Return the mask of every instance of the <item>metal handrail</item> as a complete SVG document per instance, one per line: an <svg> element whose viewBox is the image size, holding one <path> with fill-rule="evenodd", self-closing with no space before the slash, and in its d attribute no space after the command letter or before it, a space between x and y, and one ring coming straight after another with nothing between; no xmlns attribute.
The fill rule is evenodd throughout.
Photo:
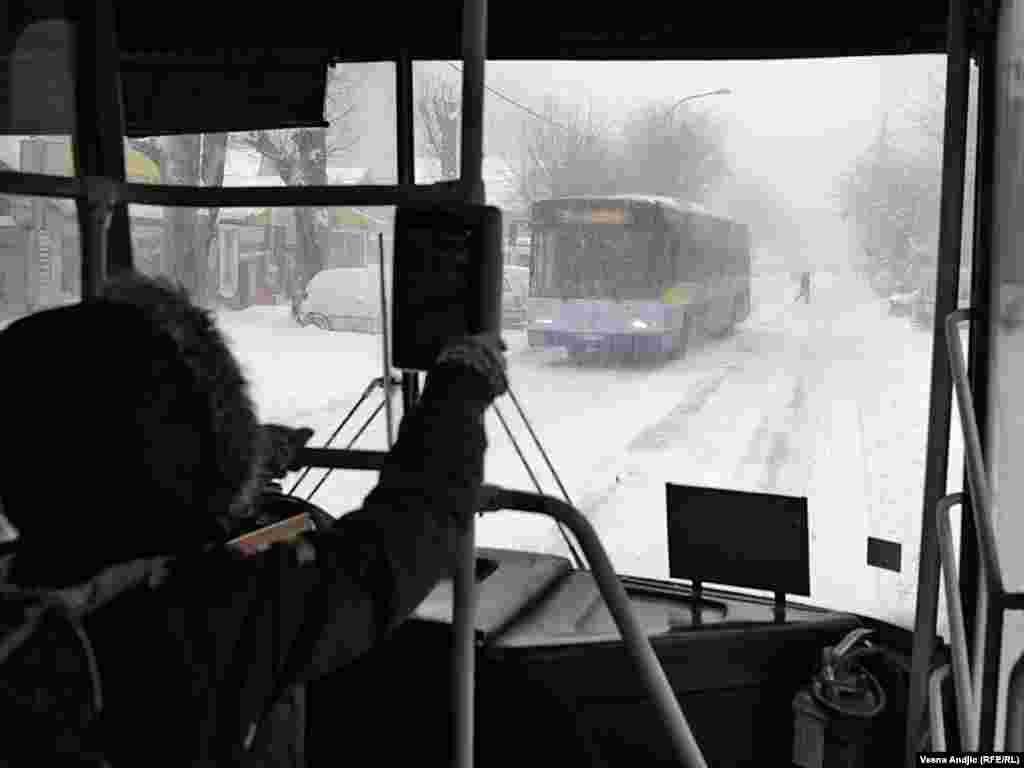
<svg viewBox="0 0 1024 768"><path fill-rule="evenodd" d="M480 513L512 510L544 515L554 519L569 529L579 542L601 594L605 601L643 684L650 694L671 742L677 761L685 768L706 768L707 764L646 633L633 611L630 600L597 534L585 516L565 501L550 496L485 485L481 489ZM295 461L299 465L381 471L388 455L385 451L369 450L362 451L316 448L302 448ZM455 690L459 692L456 707L456 728L470 728L472 720L460 720L459 702L472 703L473 667L465 664L464 654L472 657L475 646L475 632L473 639L455 658ZM475 590L463 593L464 603L456 617L458 590L454 590L453 611L453 627L461 621L471 628L475 628ZM456 562L456 582L460 567L465 574L462 584L475 587L475 557L473 563ZM472 758L472 739L462 745L462 759ZM476 533L473 525L468 535Z"/></svg>
<svg viewBox="0 0 1024 768"><path fill-rule="evenodd" d="M570 529L583 549L600 592L622 636L624 644L640 678L655 703L658 714L669 736L677 761L687 768L706 768L707 764L647 635L633 611L630 601L597 534L585 516L565 501L549 496L488 486L483 487L484 504L481 511L490 512L506 509L545 515L554 519Z"/></svg>
<svg viewBox="0 0 1024 768"><path fill-rule="evenodd" d="M971 751L977 751L980 732L980 684L984 659L981 651L981 630L987 618L987 603L984 609L980 604L975 627L975 655L973 664L969 666L962 603L959 590L959 576L954 549L950 512L955 505L962 505L964 496L961 492L944 496L937 504L937 530L940 548L941 570L946 590L947 609L950 623L952 665L959 727L963 749ZM932 700L932 707L941 711L941 691L933 687L930 694L933 699L938 696L938 702Z"/></svg>
<svg viewBox="0 0 1024 768"><path fill-rule="evenodd" d="M277 187L205 187L113 181L114 196L111 202L116 203L188 207L273 207L302 206L379 206L426 203L465 202L465 195L458 182L441 182L427 185L408 183L381 185L312 185ZM87 191L82 178L57 176L16 171L0 171L0 194L85 199Z"/></svg>
<svg viewBox="0 0 1024 768"><path fill-rule="evenodd" d="M971 319L972 309L959 309L949 314L944 322L950 363L957 401L961 418L969 487L981 561L990 592L999 595L1004 592L1003 577L996 545L992 519L991 496L987 473L985 469L980 436L973 406L973 399L960 339L958 325Z"/></svg>
<svg viewBox="0 0 1024 768"><path fill-rule="evenodd" d="M952 544L952 528L949 516L950 508L963 502L964 494L951 494L940 499L936 507L936 529L940 547L941 569L945 579L950 626L953 670L961 740L966 750L976 750L982 747L981 718L984 700L995 693L983 691L986 678L997 681L1000 662L998 648L1004 612L1010 609L1023 609L1024 604L1010 599L1021 597L1020 593L1007 594L995 539L991 493L958 326L972 318L971 309L958 309L945 318L945 330L951 370L963 433L968 482L979 553L979 572L973 661L969 670L967 663L966 634L960 597L958 571ZM1014 665L1007 697L1006 747L1017 751L1024 747L1024 656ZM995 647L992 661L986 662L986 645L991 633ZM941 704L941 692L933 693Z"/></svg>
<svg viewBox="0 0 1024 768"><path fill-rule="evenodd" d="M929 678L929 711L931 742L931 750L938 752L945 752L947 748L945 733L943 699L941 688L943 681L949 676L951 669L949 664L945 664L933 671Z"/></svg>
<svg viewBox="0 0 1024 768"><path fill-rule="evenodd" d="M1022 655L1014 665L1009 678L1004 750L1008 752L1024 752L1024 655Z"/></svg>

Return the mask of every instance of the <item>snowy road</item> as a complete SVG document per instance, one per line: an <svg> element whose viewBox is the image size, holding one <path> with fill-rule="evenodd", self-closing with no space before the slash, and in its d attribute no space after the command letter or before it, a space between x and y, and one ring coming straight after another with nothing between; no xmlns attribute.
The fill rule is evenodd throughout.
<svg viewBox="0 0 1024 768"><path fill-rule="evenodd" d="M921 500L930 350L929 335L885 314L884 307L853 274L817 276L812 305L792 304L796 286L788 275L764 276L756 280L754 313L730 338L697 340L682 361L609 367L596 362L572 363L558 350L530 350L521 331L506 332L511 385L572 499L598 529L618 571L664 578L668 573L665 509L665 482L732 488L809 497L811 536L812 601L906 621L911 614ZM262 418L317 428L313 444L323 443L380 370L380 337L295 327L282 307L221 314L220 319L251 375ZM480 521L480 545L522 546L565 554L565 545L549 520L506 512ZM487 481L533 491L533 484L495 412L488 416L489 449L486 468ZM337 515L357 506L374 481L373 474L333 475L314 498ZM505 397L497 404L546 493L561 495L510 399ZM903 543L904 573L887 572L866 566L866 536L894 539ZM354 447L385 448L384 418L381 414ZM366 404L334 444L346 445L373 408ZM369 400L374 406L383 399L376 391Z"/></svg>

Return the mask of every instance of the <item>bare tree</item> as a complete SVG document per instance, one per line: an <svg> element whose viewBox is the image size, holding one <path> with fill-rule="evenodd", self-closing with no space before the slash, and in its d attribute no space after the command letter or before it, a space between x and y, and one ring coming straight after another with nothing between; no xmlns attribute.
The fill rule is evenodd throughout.
<svg viewBox="0 0 1024 768"><path fill-rule="evenodd" d="M452 180L459 177L459 150L461 106L461 94L458 80L429 72L423 72L418 76L416 106L419 117L419 139L422 150L427 156L435 159L439 162L442 180Z"/></svg>
<svg viewBox="0 0 1024 768"><path fill-rule="evenodd" d="M566 195L632 193L663 195L703 202L728 171L720 127L705 115L651 105L632 114L618 133L596 116L592 108L570 107L549 99L542 114L523 122L518 162L513 164L519 196L526 205L540 198Z"/></svg>
<svg viewBox="0 0 1024 768"><path fill-rule="evenodd" d="M212 304L216 287L219 282L219 265L211 265L209 255L218 232L219 208L208 208L199 226L198 243L196 257L198 274L203 275L198 293L205 304ZM200 174L204 186L223 186L228 138L228 133L204 134L200 164Z"/></svg>
<svg viewBox="0 0 1024 768"><path fill-rule="evenodd" d="M156 164L160 170L162 180L167 183L195 186L218 186L223 184L227 133L198 135L181 135L128 140L129 147L142 153ZM197 302L209 303L213 283L206 264L209 245L216 233L218 209L209 209L200 230L200 219L196 208L168 208L165 212L170 263L164 265Z"/></svg>
<svg viewBox="0 0 1024 768"><path fill-rule="evenodd" d="M941 147L944 133L945 89L944 84L937 74L930 75L923 97L912 102L907 109L909 119L923 136L928 140L932 147Z"/></svg>
<svg viewBox="0 0 1024 768"><path fill-rule="evenodd" d="M618 191L618 159L614 147L614 138L610 129L597 119L591 108L568 107L549 98L540 117L526 120L522 126L518 162L508 164L514 169L515 183L519 196L525 205L547 197L590 194L612 194Z"/></svg>
<svg viewBox="0 0 1024 768"><path fill-rule="evenodd" d="M329 71L325 111L330 128L308 128L249 131L232 135L229 144L254 150L266 160L286 185L327 185L327 160L348 153L358 142L359 138L352 118L357 107L357 97L366 80L358 69L336 66ZM292 283L296 290L302 290L310 278L325 267L322 236L327 227L327 209L297 206L294 210L297 243L296 272Z"/></svg>
<svg viewBox="0 0 1024 768"><path fill-rule="evenodd" d="M939 156L926 144L924 149L909 149L897 143L888 127L887 120L883 119L875 140L857 159L850 170L840 178L838 197L842 215L852 218L855 231L865 258L864 267L873 286L880 292L888 291L892 284L915 284L934 260L938 237L940 180Z"/></svg>
<svg viewBox="0 0 1024 768"><path fill-rule="evenodd" d="M651 104L631 115L624 127L620 185L625 189L638 192L670 196L700 202L706 200L710 192L728 171L720 126L706 114L688 110L686 106L674 109L666 105Z"/></svg>

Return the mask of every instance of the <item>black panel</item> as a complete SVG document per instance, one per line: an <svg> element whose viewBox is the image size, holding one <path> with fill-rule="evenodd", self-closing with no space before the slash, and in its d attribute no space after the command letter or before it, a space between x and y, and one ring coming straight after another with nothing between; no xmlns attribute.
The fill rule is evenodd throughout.
<svg viewBox="0 0 1024 768"><path fill-rule="evenodd" d="M803 595L810 595L807 498L679 485L667 483L667 512L670 577Z"/></svg>
<svg viewBox="0 0 1024 768"><path fill-rule="evenodd" d="M648 767L673 764L668 739L621 642L601 642L558 648L479 649L477 654L476 763L494 768L540 765ZM812 677L824 646L834 644L859 622L855 617L823 613L818 621L725 630L701 629L654 639L654 647L710 766L787 765L792 747L792 696ZM451 626L409 622L378 648L347 669L313 684L308 753L314 766L334 764L345 755L360 754L364 749L383 765L451 765ZM382 732L397 735L381 742Z"/></svg>
<svg viewBox="0 0 1024 768"><path fill-rule="evenodd" d="M0 134L71 135L74 125L74 65L72 59L74 28L70 20L61 17L60 3L53 3L48 14L23 17L17 26L3 31L4 46L0 51Z"/></svg>
<svg viewBox="0 0 1024 768"><path fill-rule="evenodd" d="M461 58L462 2L445 2L426 5L381 3L345 8L345 34L327 21L320 4L292 3L283 13L253 14L247 6L179 0L172 11L157 14L145 3L115 0L118 44L122 51L123 96L129 136L323 125L323 70L328 61L395 61L403 50L413 58L449 60ZM585 7L528 1L488 4L488 58L503 60L770 59L944 52L947 3L925 1L894 3L871 0L840 8L824 3L713 5L702 7L697 23L689 6L649 2L628 6L592 4ZM9 51L14 39L29 21L64 15L64 2L12 3L0 12L0 52ZM26 124L34 132L60 132L69 115L31 108L20 110L49 116L42 124ZM264 84L247 76L249 72L279 73ZM244 19L244 36L225 32L236 27ZM0 119L0 132L13 130L8 120ZM39 82L62 87L60 77ZM0 63L0 73L9 67L6 57ZM10 110L0 104L0 118ZM47 106L41 95L36 106Z"/></svg>
<svg viewBox="0 0 1024 768"><path fill-rule="evenodd" d="M430 370L445 341L462 335L500 330L502 278L501 253L501 212L492 206L451 205L447 206L400 207L396 213L394 256L393 362L396 368Z"/></svg>
<svg viewBox="0 0 1024 768"><path fill-rule="evenodd" d="M900 572L901 566L901 543L869 537L867 541L867 563L872 566Z"/></svg>
<svg viewBox="0 0 1024 768"><path fill-rule="evenodd" d="M233 70L126 69L122 71L122 86L125 109L126 135L134 137L300 127L328 127L324 115L327 69L326 62L298 71L262 71L246 66L244 60Z"/></svg>
<svg viewBox="0 0 1024 768"><path fill-rule="evenodd" d="M513 3L492 1L488 5L488 48L490 57L509 59L610 59L630 57L689 58L772 58L936 52L943 51L948 3L931 0L908 0L898 3L869 0L845 5L817 2L703 4L696 14L692 6L651 1L625 5L613 3L555 3L526 0ZM335 24L316 22L328 18L320 4L293 3L282 13L252 14L247 7L179 0L173 13L161 14L159 23L154 23L152 8L143 3L118 0L119 36L131 50L199 47L198 41L259 46L331 44L345 60L394 60L403 47L415 58L450 60L461 57L462 2L452 1L426 4L394 3L348 5L343 16L345 33ZM244 19L244 40L226 39L225 29L234 29Z"/></svg>

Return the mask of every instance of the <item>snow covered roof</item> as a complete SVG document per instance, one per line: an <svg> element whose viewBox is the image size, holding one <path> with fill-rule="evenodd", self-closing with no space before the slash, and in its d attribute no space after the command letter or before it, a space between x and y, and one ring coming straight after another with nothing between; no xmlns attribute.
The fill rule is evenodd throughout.
<svg viewBox="0 0 1024 768"><path fill-rule="evenodd" d="M728 219L729 217L711 209L700 203L662 195L648 195L632 193L625 193L621 194L599 195L574 195L550 198L556 200L593 200L597 201L618 200L645 203L667 207L683 212L699 214L717 218Z"/></svg>
<svg viewBox="0 0 1024 768"><path fill-rule="evenodd" d="M228 146L225 152L225 176L252 177L259 175L263 159L259 152L245 148Z"/></svg>
<svg viewBox="0 0 1024 768"><path fill-rule="evenodd" d="M0 160L10 167L16 169L20 166L20 137L8 136L0 136Z"/></svg>
<svg viewBox="0 0 1024 768"><path fill-rule="evenodd" d="M326 171L328 183L334 185L352 185L360 183L367 176L368 168L363 168L328 166Z"/></svg>

